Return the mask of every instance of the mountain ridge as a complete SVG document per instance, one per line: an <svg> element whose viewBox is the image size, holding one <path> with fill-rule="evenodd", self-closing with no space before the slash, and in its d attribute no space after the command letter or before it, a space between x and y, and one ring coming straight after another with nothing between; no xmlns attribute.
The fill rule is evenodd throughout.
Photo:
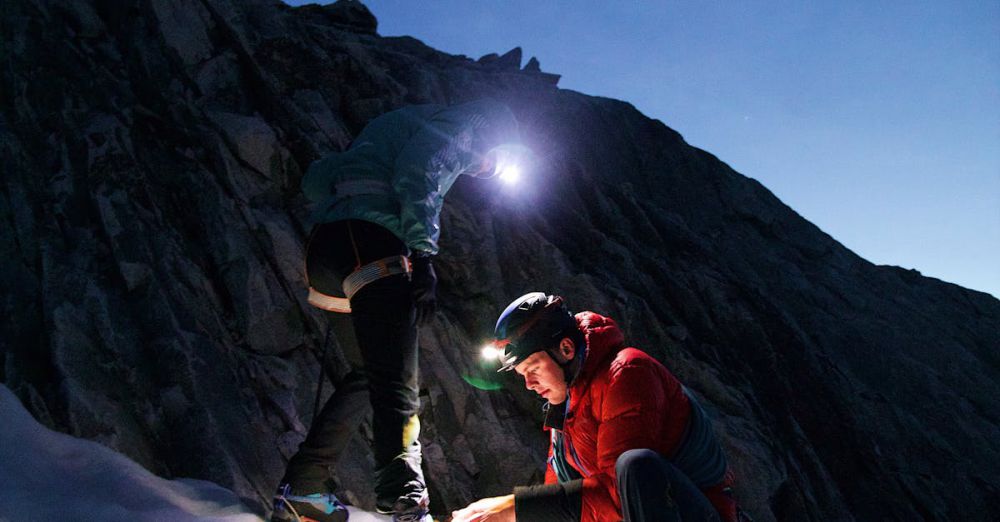
<svg viewBox="0 0 1000 522"><path fill-rule="evenodd" d="M451 191L442 218L441 315L421 336L426 464L435 508L441 512L539 477L545 455L534 403L510 380L500 392L471 391L459 377L475 370L474 352L496 314L512 297L537 289L564 294L573 307L606 313L620 322L630 343L652 353L699 394L714 416L739 480L738 492L757 520L958 520L996 517L998 451L988 443L999 438L1000 301L986 294L865 261L794 212L765 188L624 102L559 89L545 73L494 67L434 50L413 39L379 37L375 20L353 2L295 8L271 1L151 0L127 4L14 0L0 14L5 43L0 133L5 168L0 198L4 343L0 377L45 425L113 447L160 475L212 479L263 511L285 462L308 427L325 323L305 302L302 256L309 214L297 183L310 161L346 146L370 118L410 103L452 103L489 95L510 105L543 163L515 195L484 182L464 179ZM373 503L366 486L371 470L362 430L339 469L347 497L360 505ZM328 375L345 374L350 336L339 324Z"/></svg>

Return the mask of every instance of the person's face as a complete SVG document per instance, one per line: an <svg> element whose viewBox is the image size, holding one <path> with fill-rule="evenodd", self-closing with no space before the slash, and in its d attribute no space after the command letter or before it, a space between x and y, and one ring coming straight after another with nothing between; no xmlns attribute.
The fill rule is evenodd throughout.
<svg viewBox="0 0 1000 522"><path fill-rule="evenodd" d="M496 153L489 153L483 155L478 168L477 172L472 175L475 177L485 179L491 178L497 173L495 172L496 166Z"/></svg>
<svg viewBox="0 0 1000 522"><path fill-rule="evenodd" d="M526 388L534 392L555 406L562 403L567 399L567 385L563 370L551 356L545 350L533 354L513 368L518 374L524 377ZM572 342L565 338L564 342L572 346Z"/></svg>

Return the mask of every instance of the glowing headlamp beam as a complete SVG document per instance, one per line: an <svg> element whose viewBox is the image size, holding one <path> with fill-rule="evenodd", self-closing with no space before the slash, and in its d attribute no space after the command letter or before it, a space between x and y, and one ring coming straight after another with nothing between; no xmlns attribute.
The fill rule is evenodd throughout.
<svg viewBox="0 0 1000 522"><path fill-rule="evenodd" d="M484 359L491 360L500 360L503 356L503 350L497 348L492 344L487 344L482 348L481 352Z"/></svg>
<svg viewBox="0 0 1000 522"><path fill-rule="evenodd" d="M499 167L499 179L506 184L511 185L516 184L519 180L521 175L521 171L518 165L514 164L510 164Z"/></svg>

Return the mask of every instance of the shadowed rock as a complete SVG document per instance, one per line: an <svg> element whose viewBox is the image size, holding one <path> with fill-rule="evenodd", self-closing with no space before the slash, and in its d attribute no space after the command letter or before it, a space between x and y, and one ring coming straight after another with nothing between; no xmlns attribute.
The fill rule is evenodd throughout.
<svg viewBox="0 0 1000 522"><path fill-rule="evenodd" d="M588 308L616 317L632 343L661 360L708 404L740 481L737 493L758 520L984 520L1000 518L997 502L1000 428L1000 300L912 272L868 263L805 220L763 187L626 103L557 89L550 76L521 65L519 48L487 65L434 50L412 38L379 38L374 18L357 2L295 8L267 0L203 0L132 2L9 0L0 14L3 32L0 75L0 253L0 377L47 426L114 447L161 476L209 479L235 491L263 513L288 457L309 426L326 320L306 303L302 261L309 214L298 187L304 168L324 153L344 149L370 118L410 103L455 103L489 95L510 104L539 160L514 193L485 180L461 180L452 191L442 217L441 313L421 334L425 455L435 513L541 478L546 442L536 401L512 379L493 392L474 390L462 378L482 374L476 350L509 300L532 289L560 293L577 309ZM369 429L363 426L339 468L347 499L371 508ZM327 366L335 381L347 373L352 341L349 329L337 327Z"/></svg>

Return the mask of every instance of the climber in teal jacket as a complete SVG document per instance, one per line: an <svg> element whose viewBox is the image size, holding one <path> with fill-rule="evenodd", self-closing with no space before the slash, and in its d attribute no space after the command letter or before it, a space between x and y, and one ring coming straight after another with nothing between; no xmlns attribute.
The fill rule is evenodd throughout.
<svg viewBox="0 0 1000 522"><path fill-rule="evenodd" d="M439 217L445 195L461 174L488 177L495 172L496 152L511 151L518 142L517 125L513 115L505 105L491 100L481 100L450 107L435 105L411 106L388 113L372 121L358 136L347 152L329 155L310 165L302 184L305 195L317 204L314 215L317 224L347 219L360 219L381 225L402 240L414 253L432 255L438 253ZM337 187L345 187L340 195ZM488 153L499 146L492 156Z"/></svg>
<svg viewBox="0 0 1000 522"><path fill-rule="evenodd" d="M349 312L364 365L363 371L353 372L340 384L311 426L309 434L289 463L276 496L272 520L289 521L302 517L324 522L346 520L346 510L333 494L327 471L337 460L351 434L341 409L354 400L349 394L367 389L373 412L376 508L383 513L392 513L395 521L429 522L428 498L420 464L417 325L433 317L436 300L436 278L430 258L438 252L439 218L445 195L461 174L485 178L493 176L527 151L518 144L517 122L507 106L492 100L480 100L453 106L429 105L411 106L387 113L368 123L346 152L329 154L310 165L301 185L306 196L315 203L313 228L307 248L306 268L311 304L330 312Z"/></svg>

